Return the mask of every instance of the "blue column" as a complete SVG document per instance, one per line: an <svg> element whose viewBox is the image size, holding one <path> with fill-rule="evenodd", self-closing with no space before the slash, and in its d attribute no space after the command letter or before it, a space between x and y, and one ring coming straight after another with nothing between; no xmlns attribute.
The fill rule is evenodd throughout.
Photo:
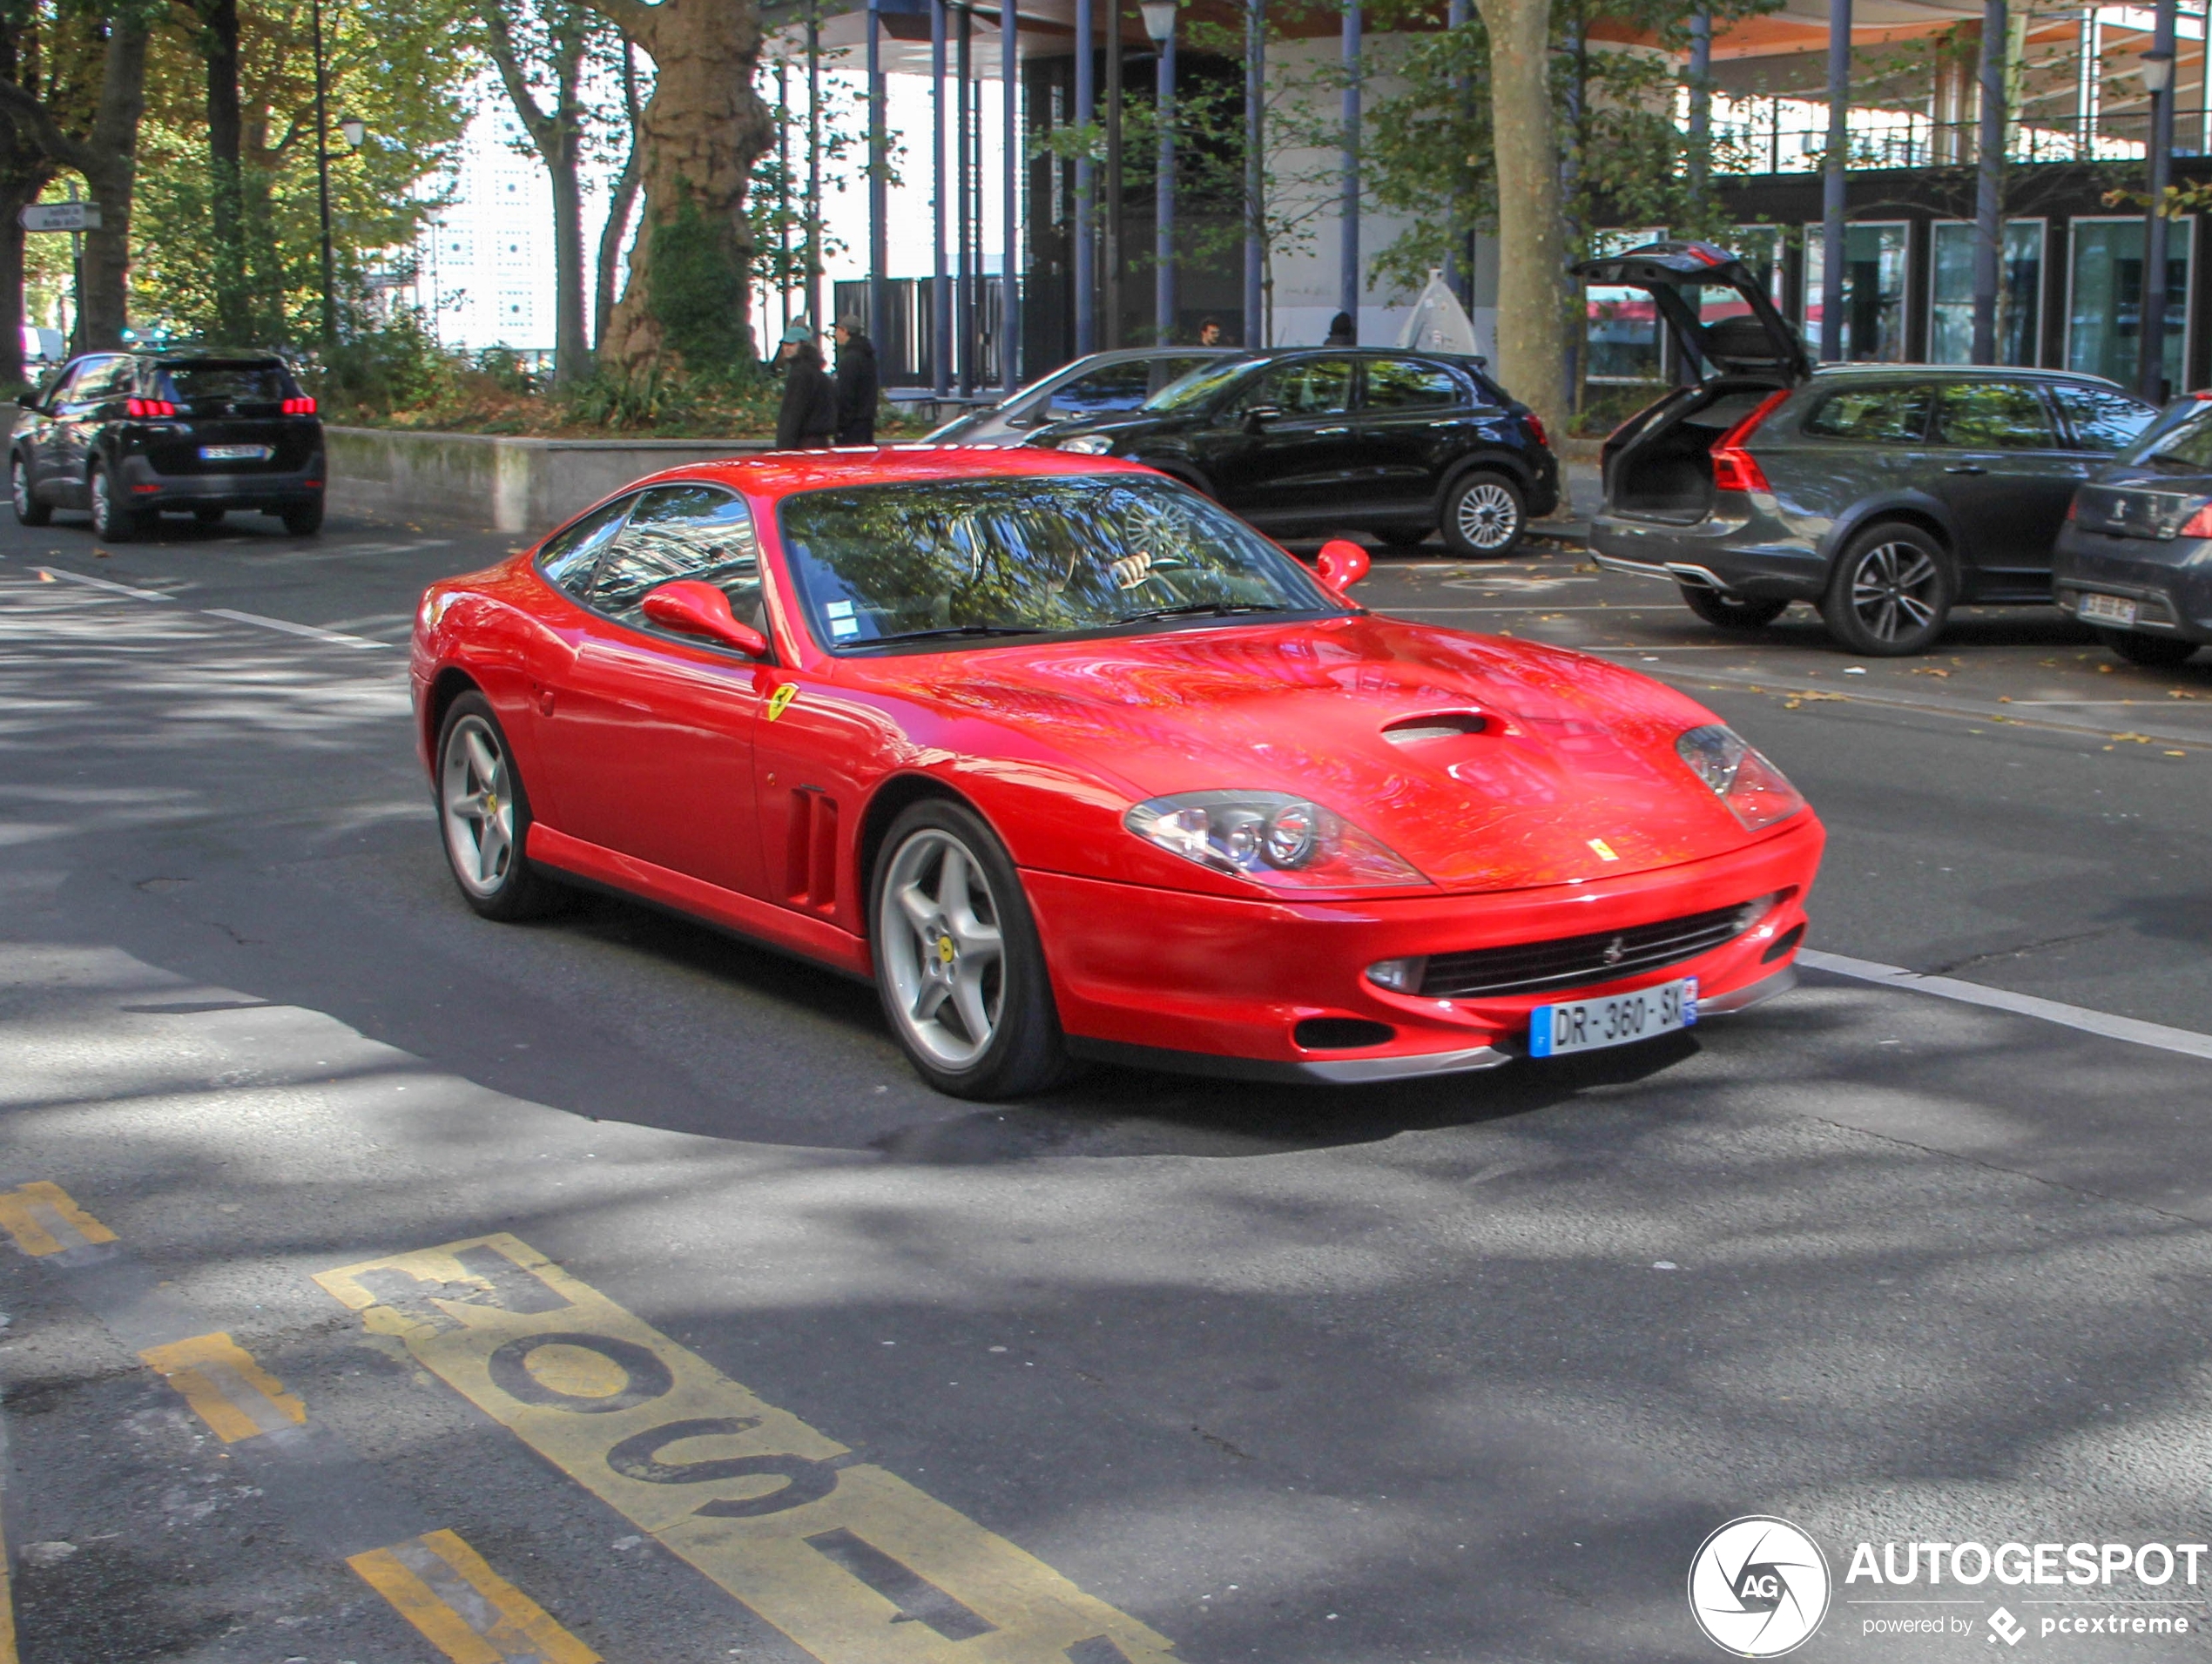
<svg viewBox="0 0 2212 1664"><path fill-rule="evenodd" d="M1711 17L1710 11L1701 8L1689 19L1688 160L1694 203L1703 210L1710 170L1711 92Z"/></svg>
<svg viewBox="0 0 2212 1664"><path fill-rule="evenodd" d="M1467 193L1465 171L1462 167L1454 195L1454 230L1447 245L1444 273L1447 285L1470 313L1473 306L1471 235L1458 227L1458 221L1465 215ZM1453 76L1454 106L1464 131L1472 115L1473 88L1471 76L1462 71ZM1448 0L1447 27L1455 37L1470 22L1470 0Z"/></svg>
<svg viewBox="0 0 2212 1664"><path fill-rule="evenodd" d="M1087 139L1075 163L1075 220L1071 258L1076 354L1081 357L1096 350L1094 242L1093 239L1094 192L1093 166ZM1088 127L1095 115L1095 29L1092 0L1075 0L1076 50L1073 122L1079 131Z"/></svg>
<svg viewBox="0 0 2212 1664"><path fill-rule="evenodd" d="M1177 310L1177 274L1174 246L1176 198L1174 131L1175 113L1175 37L1172 27L1159 44L1156 91L1157 122L1157 152L1156 192L1156 258L1155 335L1161 346L1171 343Z"/></svg>
<svg viewBox="0 0 2212 1664"><path fill-rule="evenodd" d="M952 307L948 262L948 139L946 118L947 27L947 0L931 0L933 246L933 280L931 293L931 354L934 391L941 400L950 394L952 372Z"/></svg>
<svg viewBox="0 0 2212 1664"><path fill-rule="evenodd" d="M1851 0L1831 0L1828 77L1829 124L1823 192L1823 313L1819 352L1823 360L1834 361L1842 359L1846 246L1845 207L1851 63Z"/></svg>
<svg viewBox="0 0 2212 1664"><path fill-rule="evenodd" d="M866 66L868 111L867 165L868 178L868 227L867 329L880 353L887 347L887 295L886 286L887 242L887 150L885 125L886 84L880 61L880 16L877 0L870 0L867 9ZM816 320L813 327L819 329L825 320Z"/></svg>
<svg viewBox="0 0 2212 1664"><path fill-rule="evenodd" d="M1245 203L1246 224L1244 245L1244 346L1251 351L1266 346L1264 322L1264 223L1265 204L1264 109L1265 86L1265 0L1247 0L1246 38Z"/></svg>
<svg viewBox="0 0 2212 1664"><path fill-rule="evenodd" d="M2152 203L2146 226L2138 393L2149 401L2162 404L2167 398L2164 348L2168 288L2168 219L2162 211L2170 179L2175 63L2176 0L2156 0L2152 49L2144 57L2145 79L2163 81L2153 90L2148 153L2148 193Z"/></svg>
<svg viewBox="0 0 2212 1664"><path fill-rule="evenodd" d="M1361 0L1345 0L1341 39L1342 65L1345 79L1342 104L1342 179L1340 202L1340 260L1339 308L1351 317L1356 340L1360 296L1359 172L1359 152L1361 116Z"/></svg>
<svg viewBox="0 0 2212 1664"><path fill-rule="evenodd" d="M1986 0L1979 71L1980 105L1977 149L1976 234L1974 250L1972 362L1993 366L1999 361L1998 320L2001 266L2001 192L2006 120L2005 84L2009 27L2007 0Z"/></svg>
<svg viewBox="0 0 2212 1664"><path fill-rule="evenodd" d="M1020 281L1020 183L1022 146L1020 118L1020 74L1018 48L1018 22L1015 0L1001 0L1001 37L1004 99L1003 117L1004 232L1002 262L1004 296L1001 322L1001 365L1003 387L1009 394L1019 388L1022 329Z"/></svg>

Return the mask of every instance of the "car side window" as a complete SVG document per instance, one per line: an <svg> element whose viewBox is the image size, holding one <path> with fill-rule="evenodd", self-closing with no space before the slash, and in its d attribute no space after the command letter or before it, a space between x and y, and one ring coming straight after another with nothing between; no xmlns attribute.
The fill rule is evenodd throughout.
<svg viewBox="0 0 2212 1664"><path fill-rule="evenodd" d="M130 371L130 360L118 355L85 360L78 369L65 395L65 402L81 406L99 403L120 394Z"/></svg>
<svg viewBox="0 0 2212 1664"><path fill-rule="evenodd" d="M59 366L38 395L38 403L44 408L50 409L68 399L82 363Z"/></svg>
<svg viewBox="0 0 2212 1664"><path fill-rule="evenodd" d="M1349 360L1320 359L1295 360L1275 366L1257 380L1240 401L1241 409L1272 407L1289 417L1328 415L1345 413L1349 407L1353 367Z"/></svg>
<svg viewBox="0 0 2212 1664"><path fill-rule="evenodd" d="M2049 412L2033 387L2026 385L1990 381L1963 381L1942 385L1938 390L1934 440L1939 444L1976 449L2056 449L2059 443Z"/></svg>
<svg viewBox="0 0 2212 1664"><path fill-rule="evenodd" d="M1186 374L1216 360L1206 357L1180 357L1150 360L1148 367L1150 391L1157 392L1179 380Z"/></svg>
<svg viewBox="0 0 2212 1664"><path fill-rule="evenodd" d="M645 594L660 584L680 579L697 579L713 584L728 595L735 617L763 629L765 617L757 542L751 514L744 499L721 488L695 482L655 487L643 494L629 520L601 560L591 588L591 605L627 624L643 624L641 604Z"/></svg>
<svg viewBox="0 0 2212 1664"><path fill-rule="evenodd" d="M639 498L632 495L610 502L579 519L549 539L542 549L536 562L539 570L555 585L579 602L586 598L601 552L617 534Z"/></svg>
<svg viewBox="0 0 2212 1664"><path fill-rule="evenodd" d="M1892 384L1847 388L1830 396L1808 418L1802 431L1815 436L1878 442L1903 443L1920 441L1926 433L1932 389L1925 386Z"/></svg>
<svg viewBox="0 0 2212 1664"><path fill-rule="evenodd" d="M1465 396L1455 376L1440 366L1411 360L1378 359L1367 360L1364 407L1368 412L1391 413L1447 409L1465 402Z"/></svg>
<svg viewBox="0 0 2212 1664"><path fill-rule="evenodd" d="M1081 414L1130 410L1143 402L1151 390L1147 362L1139 360L1102 367L1051 393L1047 404L1050 409Z"/></svg>
<svg viewBox="0 0 2212 1664"><path fill-rule="evenodd" d="M2159 414L2150 406L2116 391L2060 384L2052 390L2079 450L2114 454L2128 447Z"/></svg>

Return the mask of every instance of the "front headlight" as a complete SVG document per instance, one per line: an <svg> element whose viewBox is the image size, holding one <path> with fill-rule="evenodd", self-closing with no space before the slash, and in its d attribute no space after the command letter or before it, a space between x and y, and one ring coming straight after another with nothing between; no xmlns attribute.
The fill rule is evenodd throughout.
<svg viewBox="0 0 2212 1664"><path fill-rule="evenodd" d="M1110 453L1114 442L1111 435L1101 433L1092 433L1075 435L1061 442L1056 448L1065 452L1089 455L1100 455Z"/></svg>
<svg viewBox="0 0 2212 1664"><path fill-rule="evenodd" d="M1279 792L1200 791L1159 798L1132 806L1123 819L1130 831L1171 852L1216 871L1245 877L1273 887L1299 889L1426 885L1428 880L1387 846L1318 804Z"/></svg>
<svg viewBox="0 0 2212 1664"><path fill-rule="evenodd" d="M1708 724L1685 731L1677 740L1676 749L1685 763L1723 801L1747 831L1757 831L1795 815L1808 805L1776 766L1725 724Z"/></svg>

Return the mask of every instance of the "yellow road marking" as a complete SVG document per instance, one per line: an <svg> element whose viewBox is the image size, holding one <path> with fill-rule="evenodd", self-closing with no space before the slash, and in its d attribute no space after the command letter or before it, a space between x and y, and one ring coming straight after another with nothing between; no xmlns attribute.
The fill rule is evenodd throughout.
<svg viewBox="0 0 2212 1664"><path fill-rule="evenodd" d="M0 1195L0 1228L5 1228L20 1250L29 1256L44 1256L91 1244L116 1242L115 1234L79 1207L57 1184L37 1180Z"/></svg>
<svg viewBox="0 0 2212 1664"><path fill-rule="evenodd" d="M215 1433L230 1444L307 1422L305 1407L226 1333L215 1333L146 1349L139 1358L167 1380Z"/></svg>
<svg viewBox="0 0 2212 1664"><path fill-rule="evenodd" d="M455 1533L441 1529L399 1544L352 1556L347 1564L455 1664L600 1664L600 1655L565 1630L551 1615L502 1578Z"/></svg>
<svg viewBox="0 0 2212 1664"><path fill-rule="evenodd" d="M1171 1664L1167 1639L1080 1589L1052 1568L876 1465L852 1462L848 1448L767 1403L511 1236L502 1233L336 1269L315 1279L374 1331L400 1337L420 1361L535 1450L826 1664L1067 1664L1070 1647L1085 1661L1118 1656L1132 1664ZM586 1371L577 1354L595 1354L600 1363Z"/></svg>

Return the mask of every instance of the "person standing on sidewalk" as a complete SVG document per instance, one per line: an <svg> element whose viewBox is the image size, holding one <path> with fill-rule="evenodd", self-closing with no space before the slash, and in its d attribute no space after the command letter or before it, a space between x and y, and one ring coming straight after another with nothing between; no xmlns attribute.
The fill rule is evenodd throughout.
<svg viewBox="0 0 2212 1664"><path fill-rule="evenodd" d="M805 326L794 323L785 331L777 356L786 381L777 424L776 445L779 449L819 448L831 445L838 426L838 394L824 368L819 350Z"/></svg>
<svg viewBox="0 0 2212 1664"><path fill-rule="evenodd" d="M840 320L835 331L838 347L836 370L838 418L836 441L840 446L870 446L875 443L874 429L880 387L875 351L860 322L853 317Z"/></svg>

